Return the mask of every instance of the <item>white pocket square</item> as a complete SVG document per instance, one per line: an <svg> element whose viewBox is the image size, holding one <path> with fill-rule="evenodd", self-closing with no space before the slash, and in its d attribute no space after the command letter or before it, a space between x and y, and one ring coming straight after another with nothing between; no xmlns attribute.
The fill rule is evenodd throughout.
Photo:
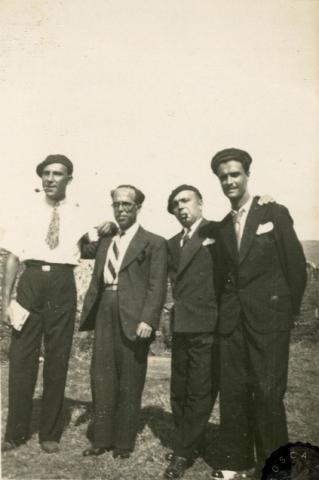
<svg viewBox="0 0 319 480"><path fill-rule="evenodd" d="M257 235L259 235L272 231L274 227L273 222L266 222L268 223L261 224L260 223L256 232Z"/></svg>
<svg viewBox="0 0 319 480"><path fill-rule="evenodd" d="M215 243L215 239L213 238L207 238L203 240L202 245L205 246L211 245Z"/></svg>

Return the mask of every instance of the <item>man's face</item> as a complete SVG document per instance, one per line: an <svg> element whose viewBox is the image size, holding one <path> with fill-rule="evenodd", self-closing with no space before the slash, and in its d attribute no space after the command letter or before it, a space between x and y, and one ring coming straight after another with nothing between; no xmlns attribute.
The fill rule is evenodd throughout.
<svg viewBox="0 0 319 480"><path fill-rule="evenodd" d="M62 200L65 196L67 184L73 179L68 173L66 166L59 163L54 163L49 165L44 168L41 176L43 188L45 192L47 198L54 201L58 201Z"/></svg>
<svg viewBox="0 0 319 480"><path fill-rule="evenodd" d="M113 205L114 216L121 230L126 230L136 222L137 216L140 210L141 206L135 203L135 192L130 188L123 188L125 187L116 189L113 195L113 200L112 207Z"/></svg>
<svg viewBox="0 0 319 480"><path fill-rule="evenodd" d="M193 190L185 190L178 193L175 197L172 202L172 209L173 213L178 220L184 227L188 228L192 226L202 215L202 201Z"/></svg>
<svg viewBox="0 0 319 480"><path fill-rule="evenodd" d="M221 163L219 167L217 172L224 194L228 197L230 201L238 201L244 196L247 191L247 185L249 177L249 173L246 173L241 162L235 160L231 160L225 163Z"/></svg>

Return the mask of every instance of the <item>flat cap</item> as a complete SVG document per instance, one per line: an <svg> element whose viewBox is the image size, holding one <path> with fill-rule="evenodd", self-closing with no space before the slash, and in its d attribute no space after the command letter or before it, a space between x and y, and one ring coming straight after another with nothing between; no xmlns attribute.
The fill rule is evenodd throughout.
<svg viewBox="0 0 319 480"><path fill-rule="evenodd" d="M46 159L37 165L36 170L37 175L41 177L43 172L44 168L50 164L59 163L65 166L67 169L69 175L72 175L73 169L73 165L71 161L65 156L60 154L52 154L48 156L47 155Z"/></svg>
<svg viewBox="0 0 319 480"><path fill-rule="evenodd" d="M249 171L250 164L252 163L252 159L250 155L246 151L236 148L227 148L216 153L211 161L211 167L214 173L217 175L219 165L222 163L225 163L229 161L234 160L242 163L244 169L246 173Z"/></svg>
<svg viewBox="0 0 319 480"><path fill-rule="evenodd" d="M167 209L169 213L173 214L173 201L177 194L181 192L182 191L188 190L195 192L200 199L202 199L202 196L199 190L195 187L191 185L183 184L174 189L169 196L168 201Z"/></svg>

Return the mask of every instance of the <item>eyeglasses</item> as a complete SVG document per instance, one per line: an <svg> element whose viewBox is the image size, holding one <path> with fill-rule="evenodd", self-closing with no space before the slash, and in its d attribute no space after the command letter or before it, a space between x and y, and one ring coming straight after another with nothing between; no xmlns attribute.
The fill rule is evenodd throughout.
<svg viewBox="0 0 319 480"><path fill-rule="evenodd" d="M118 210L121 208L125 211L131 211L136 204L135 203L125 202L114 202L110 205L115 209Z"/></svg>

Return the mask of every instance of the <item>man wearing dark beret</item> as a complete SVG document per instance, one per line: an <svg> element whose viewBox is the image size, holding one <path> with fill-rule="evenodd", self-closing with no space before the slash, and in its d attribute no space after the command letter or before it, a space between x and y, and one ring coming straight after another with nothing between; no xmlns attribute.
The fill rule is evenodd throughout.
<svg viewBox="0 0 319 480"><path fill-rule="evenodd" d="M36 168L36 172L39 177L42 177L43 171L46 167L53 164L57 164L64 165L66 168L67 174L70 176L68 177L72 176L73 172L73 165L71 161L65 156L60 154L52 154L48 156L47 156L45 160L38 164Z"/></svg>
<svg viewBox="0 0 319 480"><path fill-rule="evenodd" d="M5 438L1 448L3 452L11 450L26 442L30 437L30 423L32 411L32 401L38 372L40 348L43 338L45 350L43 370L43 394L39 436L41 447L47 454L58 451L63 428L62 410L69 358L73 334L76 309L76 293L73 271L80 258L80 239L87 230L79 206L68 201L66 194L67 187L72 180L73 164L65 155L50 155L36 167L36 173L41 177L44 194L36 194L30 205L25 204L23 213L14 218L14 225L7 230L2 245L9 252L4 273L2 314L5 321L9 321L13 328L9 357L9 408ZM16 300L11 298L14 283L20 261L25 268L18 282ZM97 235L95 230L91 234L92 240Z"/></svg>
<svg viewBox="0 0 319 480"><path fill-rule="evenodd" d="M216 235L212 234L210 238L202 238L201 229L209 223L202 216L203 197L198 189L191 185L179 185L169 196L167 209L178 221L182 226L182 230L168 241L169 265L169 275L171 280L174 303L172 314L172 353L171 376L171 404L175 426L173 451L165 457L171 461L165 472L165 477L170 479L181 478L195 456L203 452L205 430L217 393L217 380L218 368L213 360L214 340L213 334L217 320L217 297L215 286L216 250Z"/></svg>
<svg viewBox="0 0 319 480"><path fill-rule="evenodd" d="M293 222L286 207L275 203L260 205L257 197L253 198L248 191L248 184L252 159L248 153L240 149L230 148L219 152L212 158L211 167L219 179L224 193L231 202L231 211L221 222L220 227L222 276L224 283L220 304L218 328L220 349L220 394L221 440L224 455L223 470L214 470L212 475L219 479L224 477L227 469L227 477L255 475L259 478L266 459L274 450L288 442L287 424L283 400L287 383L290 332L294 321L294 315L298 315L306 281L306 265L303 250L294 230Z"/></svg>

